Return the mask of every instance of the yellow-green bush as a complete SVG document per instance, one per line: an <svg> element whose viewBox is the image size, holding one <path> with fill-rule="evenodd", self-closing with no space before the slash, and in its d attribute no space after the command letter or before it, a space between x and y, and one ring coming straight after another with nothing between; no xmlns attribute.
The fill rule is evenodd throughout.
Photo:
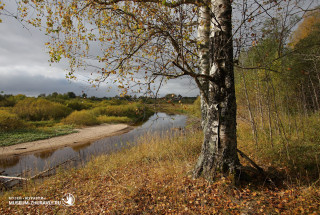
<svg viewBox="0 0 320 215"><path fill-rule="evenodd" d="M102 115L98 117L97 118L100 123L127 123L131 121L128 117L124 117L110 116Z"/></svg>
<svg viewBox="0 0 320 215"><path fill-rule="evenodd" d="M122 100L113 98L114 99L108 100L104 100L99 103L102 105L108 106L113 105L126 105L130 102L126 100Z"/></svg>
<svg viewBox="0 0 320 215"><path fill-rule="evenodd" d="M19 118L17 115L4 110L0 110L0 131L9 131L25 127L25 124L23 120L19 119Z"/></svg>
<svg viewBox="0 0 320 215"><path fill-rule="evenodd" d="M131 103L133 104L122 105L102 106L92 109L93 114L97 116L101 115L114 116L121 116L134 117L132 118L139 116L139 115L142 111L142 106L136 103Z"/></svg>
<svg viewBox="0 0 320 215"><path fill-rule="evenodd" d="M77 110L79 111L84 109L88 109L92 107L92 104L88 103L89 102L85 102L82 100L77 100L73 99L75 100L69 100L65 102L66 106L72 108L73 110Z"/></svg>
<svg viewBox="0 0 320 215"><path fill-rule="evenodd" d="M29 120L40 120L59 119L65 117L71 113L71 108L66 107L66 106L59 103L49 101L45 99L40 98L40 99L31 98L27 98L18 102L14 107L13 111L21 118Z"/></svg>
<svg viewBox="0 0 320 215"><path fill-rule="evenodd" d="M83 111L75 111L73 112L68 116L64 119L62 121L63 123L68 124L72 124L76 125L87 126L99 124L99 122L95 116L94 116L92 112L85 110L81 110Z"/></svg>

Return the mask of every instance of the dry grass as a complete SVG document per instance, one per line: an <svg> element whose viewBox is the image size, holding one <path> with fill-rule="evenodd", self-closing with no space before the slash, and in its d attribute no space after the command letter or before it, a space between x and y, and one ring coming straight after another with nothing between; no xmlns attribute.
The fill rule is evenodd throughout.
<svg viewBox="0 0 320 215"><path fill-rule="evenodd" d="M293 183L289 185L277 187L259 186L247 184L240 187L233 187L227 177L210 184L202 179L193 180L190 175L201 148L202 132L191 128L185 134L180 133L173 137L154 135L147 135L140 140L138 145L111 155L97 157L84 168L72 170L63 171L40 184L30 184L22 190L6 192L0 199L0 213L5 214L23 213L58 214L111 214L162 214L166 213L179 214L284 214L319 213L320 189L316 184L309 186L300 186ZM60 200L65 193L72 193L76 198L75 205L71 207L59 206L8 206L8 197L17 196L41 196L49 200ZM246 143L240 140L239 144L243 147Z"/></svg>
<svg viewBox="0 0 320 215"><path fill-rule="evenodd" d="M297 121L296 126L290 128L288 119L282 118L283 127L285 131L285 136L282 132L280 135L276 129L273 130L273 141L271 142L269 135L269 130L265 129L264 130L258 129L258 146L252 138L252 132L250 124L242 121L238 119L238 137L239 147L245 151L266 169L269 168L274 168L281 169L292 183L310 185L320 179L320 139L319 135L320 125L320 120L319 113L316 113L309 116L299 117L301 116L291 116L290 121Z"/></svg>
<svg viewBox="0 0 320 215"><path fill-rule="evenodd" d="M305 159L317 166L319 161L309 156L319 156L318 140L316 135L318 129L316 116L312 116L308 119L305 119L304 124L312 127L303 127L304 141L293 142L301 139L299 135L289 137L291 149L290 153L291 159L286 158L285 146L280 136L274 139L274 148L271 148L267 137L260 136L258 149L252 139L250 125L242 122L238 122L238 141L239 147L261 166L277 181L251 181L235 188L228 178L222 178L213 183L209 183L203 179L192 179L191 173L201 149L202 139L202 132L196 129L197 123L189 123L187 132L177 134L173 137L154 135L146 135L140 139L138 145L107 156L101 156L94 159L83 168L63 171L42 183L29 184L23 189L4 193L0 200L0 213L7 214L23 214L27 213L52 214L110 214L320 214L320 198L319 178L307 178L296 175L295 170L305 168L305 163L297 162ZM71 193L77 198L73 207L57 206L8 206L8 198L14 196L41 196L49 200L60 200L65 193ZM194 107L181 105L177 112L189 111L194 112ZM302 147L304 143L308 147L302 151L296 148L297 144ZM165 108L173 110L178 106ZM320 173L314 167L313 173ZM246 164L246 160L241 160L242 164ZM290 165L295 161L295 165Z"/></svg>

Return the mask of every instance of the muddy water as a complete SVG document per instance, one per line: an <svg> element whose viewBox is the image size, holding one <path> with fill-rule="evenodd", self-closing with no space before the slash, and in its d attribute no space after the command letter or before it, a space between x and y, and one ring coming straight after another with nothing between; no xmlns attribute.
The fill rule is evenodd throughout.
<svg viewBox="0 0 320 215"><path fill-rule="evenodd" d="M111 153L121 149L121 148L131 146L137 143L137 139L144 134L151 134L155 132L163 133L169 131L175 131L171 128L184 128L186 121L186 116L180 115L168 115L164 113L157 113L150 117L148 121L132 130L127 133L118 136L108 137L94 142L90 142L72 147L66 147L54 150L48 150L31 154L12 157L5 159L0 159L0 171L1 175L5 174L11 176L15 176L24 172L28 171L28 175L33 175L38 172L40 172L72 158L75 158L71 165L73 166L82 165L89 161L94 156Z"/></svg>

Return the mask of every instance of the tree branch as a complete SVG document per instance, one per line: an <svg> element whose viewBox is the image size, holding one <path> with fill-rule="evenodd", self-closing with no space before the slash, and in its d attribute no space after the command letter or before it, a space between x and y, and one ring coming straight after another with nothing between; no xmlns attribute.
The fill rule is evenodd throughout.
<svg viewBox="0 0 320 215"><path fill-rule="evenodd" d="M158 3L162 4L167 7L173 8L178 7L181 5L188 4L198 5L202 3L202 0L180 0L172 2L168 2L160 0L111 0L107 1L97 0L93 0L94 3L101 5L112 5L121 2L129 2L146 3Z"/></svg>
<svg viewBox="0 0 320 215"><path fill-rule="evenodd" d="M237 150L237 151L240 155L242 157L249 161L251 165L253 165L260 173L264 175L265 174L263 169L259 166L246 155L241 151L238 149Z"/></svg>

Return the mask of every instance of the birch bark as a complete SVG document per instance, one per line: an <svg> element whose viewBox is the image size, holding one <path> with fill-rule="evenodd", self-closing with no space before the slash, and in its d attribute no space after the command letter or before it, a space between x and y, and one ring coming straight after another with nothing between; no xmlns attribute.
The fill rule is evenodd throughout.
<svg viewBox="0 0 320 215"><path fill-rule="evenodd" d="M210 52L210 70L209 74L212 78L208 82L207 100L201 102L207 111L202 113L205 117L203 120L204 140L201 153L194 170L194 178L202 176L211 181L219 172L225 175L239 175L240 164L237 152L236 125L236 104L234 82L233 59L232 28L231 18L232 16L231 0L211 0L210 14L211 22L211 30L209 38L211 48L209 48Z"/></svg>
<svg viewBox="0 0 320 215"><path fill-rule="evenodd" d="M210 23L211 21L210 16L211 18L210 12L209 1L205 1L203 5L199 7L198 29L199 54L200 62L200 73L205 75L209 75L210 69ZM206 123L205 122L207 111L207 94L208 90L209 82L207 79L203 78L200 82L201 82L201 88L202 86L201 95L201 102L202 124L202 128L204 128Z"/></svg>

